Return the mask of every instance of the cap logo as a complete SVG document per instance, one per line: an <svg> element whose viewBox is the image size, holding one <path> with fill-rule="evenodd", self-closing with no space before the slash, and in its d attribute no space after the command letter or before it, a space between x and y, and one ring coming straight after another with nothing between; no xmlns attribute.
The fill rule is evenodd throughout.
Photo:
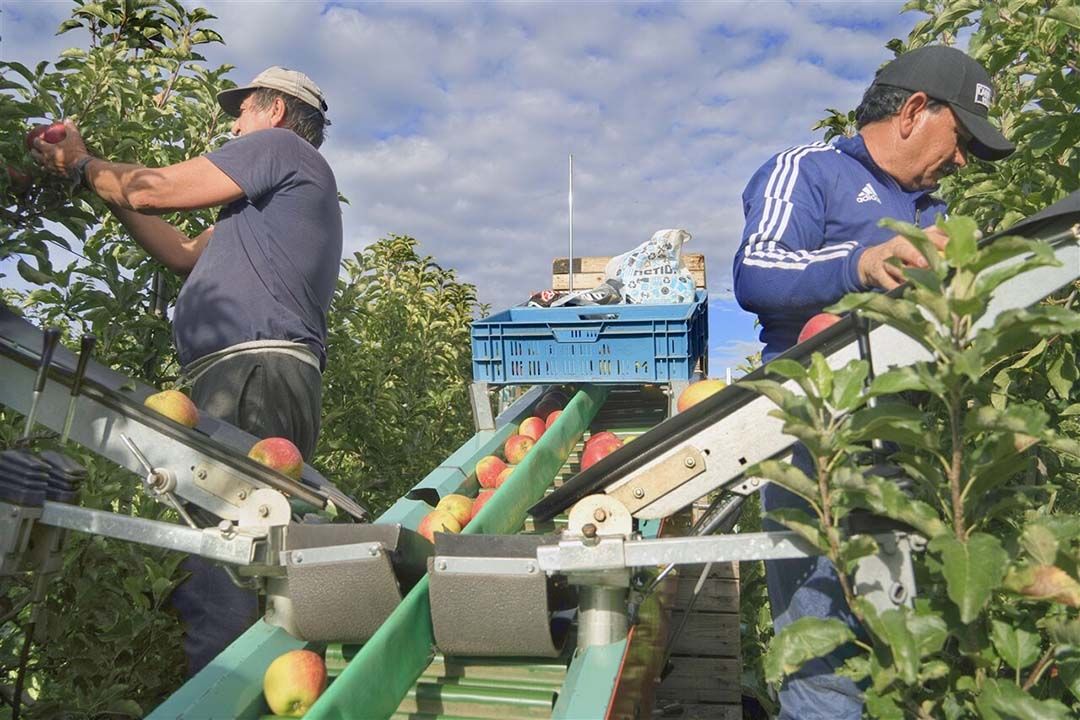
<svg viewBox="0 0 1080 720"><path fill-rule="evenodd" d="M992 98L992 90L989 86L980 83L976 83L975 87L974 102L984 106L989 110Z"/></svg>

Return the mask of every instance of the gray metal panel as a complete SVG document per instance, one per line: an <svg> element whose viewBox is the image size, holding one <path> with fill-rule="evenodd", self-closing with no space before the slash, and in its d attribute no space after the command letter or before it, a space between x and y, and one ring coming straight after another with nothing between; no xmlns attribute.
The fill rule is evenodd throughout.
<svg viewBox="0 0 1080 720"><path fill-rule="evenodd" d="M363 642L369 639L401 601L403 594L424 573L426 557L430 555L430 545L413 532L398 525L292 524L288 529L284 546L294 560L286 565L287 588L282 591L291 603L290 631L308 641ZM377 550L377 544L383 547L373 555L367 552L342 560L319 561L317 549L364 545ZM317 551L302 554L303 549Z"/></svg>
<svg viewBox="0 0 1080 720"><path fill-rule="evenodd" d="M287 566L287 594L292 603L293 622L300 638L309 641L332 642L364 642L369 639L399 604L402 597L391 561L385 552L378 556L343 562L312 565L295 563Z"/></svg>
<svg viewBox="0 0 1080 720"><path fill-rule="evenodd" d="M565 633L556 640L552 635L548 599L548 580L542 572L494 575L483 573L450 572L438 571L434 557L429 564L429 595L432 621L436 646L447 655L556 657L561 652Z"/></svg>

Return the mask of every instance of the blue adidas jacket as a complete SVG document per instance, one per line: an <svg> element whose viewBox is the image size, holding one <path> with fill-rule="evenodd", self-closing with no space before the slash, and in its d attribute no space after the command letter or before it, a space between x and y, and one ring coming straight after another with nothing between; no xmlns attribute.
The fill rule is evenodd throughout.
<svg viewBox="0 0 1080 720"><path fill-rule="evenodd" d="M894 237L894 231L876 225L880 219L889 217L929 227L945 209L945 203L924 190L907 191L873 162L860 135L836 140L834 144L816 143L791 148L774 156L755 173L742 195L746 224L733 267L735 296L741 307L758 315L762 327L760 338L765 345L762 358L767 361L794 345L804 322L847 293L868 290L859 283L857 268L863 250Z"/></svg>

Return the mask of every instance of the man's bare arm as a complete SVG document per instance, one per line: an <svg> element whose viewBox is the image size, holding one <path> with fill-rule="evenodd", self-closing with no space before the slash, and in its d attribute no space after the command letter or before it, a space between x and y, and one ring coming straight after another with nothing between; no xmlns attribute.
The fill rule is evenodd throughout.
<svg viewBox="0 0 1080 720"><path fill-rule="evenodd" d="M156 260L171 270L182 275L189 274L208 242L213 230L212 225L193 239L159 217L144 214L125 208L109 205L112 211L132 236L134 240Z"/></svg>

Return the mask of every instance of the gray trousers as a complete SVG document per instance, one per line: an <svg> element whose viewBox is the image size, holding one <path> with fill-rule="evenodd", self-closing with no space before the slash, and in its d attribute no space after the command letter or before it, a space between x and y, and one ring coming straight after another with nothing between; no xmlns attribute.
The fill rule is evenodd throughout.
<svg viewBox="0 0 1080 720"><path fill-rule="evenodd" d="M268 351L242 354L221 360L197 379L192 390L192 399L200 411L228 422L259 438L283 437L292 441L307 460L313 455L320 428L321 402L321 375L315 368L294 357ZM183 644L190 678L208 664L256 621L260 615L256 592L236 587L223 569L198 556L189 556L180 566L192 575L174 590L171 600L185 627Z"/></svg>

